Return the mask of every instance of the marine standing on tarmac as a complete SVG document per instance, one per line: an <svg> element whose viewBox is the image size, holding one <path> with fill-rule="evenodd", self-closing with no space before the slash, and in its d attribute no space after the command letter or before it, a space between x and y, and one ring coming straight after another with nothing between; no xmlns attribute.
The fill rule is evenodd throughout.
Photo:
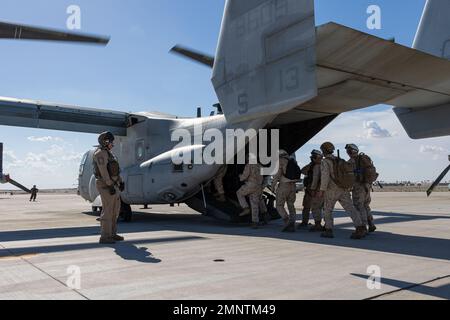
<svg viewBox="0 0 450 320"><path fill-rule="evenodd" d="M101 224L101 233L100 244L113 244L117 241L122 241L125 239L117 234L117 222L120 212L121 203L119 190L121 192L126 188L120 176L120 167L116 158L111 152L114 146L113 142L115 139L113 134L109 132L104 132L99 137L98 141L100 145L94 154L93 159L94 172L96 179L96 187L100 194L103 208L100 220Z"/></svg>
<svg viewBox="0 0 450 320"><path fill-rule="evenodd" d="M283 219L285 223L285 228L284 226L283 232L295 232L296 214L295 204L296 198L296 181L286 178L286 173L290 158L289 154L284 150L279 150L279 168L278 173L274 176L271 188L276 195L276 207L279 214ZM287 203L289 214L286 212L285 205Z"/></svg>
<svg viewBox="0 0 450 320"><path fill-rule="evenodd" d="M252 227L257 229L260 224L259 216L263 187L263 182L264 178L261 174L261 166L258 164L250 164L256 161L250 161L245 167L244 172L240 176L240 181L246 183L236 192L239 203L244 210L240 215L242 217L248 215L250 212L251 207L252 221ZM246 199L248 195L250 202L250 207ZM250 156L249 159L255 160L255 157Z"/></svg>
<svg viewBox="0 0 450 320"><path fill-rule="evenodd" d="M299 225L302 227L307 227L309 223L311 210L312 210L312 204L314 196L314 191L311 187L313 182L314 174L314 168L317 167L316 172L318 171L320 174L320 165L323 158L323 153L317 150L313 150L311 154L311 162L306 166L302 169L302 173L305 177L303 181L304 185L305 191L303 202L302 223Z"/></svg>
<svg viewBox="0 0 450 320"><path fill-rule="evenodd" d="M39 191L36 186L35 184L31 190L30 189L31 193L31 196L29 201L31 202L31 201L35 202L37 197L37 194Z"/></svg>
<svg viewBox="0 0 450 320"><path fill-rule="evenodd" d="M334 238L333 230L334 226L333 212L336 202L339 202L342 206L350 215L356 229L356 232L352 233L351 239L361 239L366 235L360 213L354 206L350 194L350 190L339 187L335 181L336 181L335 165L338 160L333 154L335 150L335 146L331 142L327 142L320 146L325 158L322 162L321 169L321 186L318 196L324 196L324 206L325 232L322 233L322 237L327 238Z"/></svg>
<svg viewBox="0 0 450 320"><path fill-rule="evenodd" d="M374 219L372 215L370 206L371 202L371 195L372 183L378 178L378 175L371 159L364 154L360 154L359 149L355 144L350 144L345 147L350 158L349 162L352 164L355 172L356 181L352 191L352 195L354 206L360 211L363 224L369 227L368 231L372 233L377 229L374 223Z"/></svg>

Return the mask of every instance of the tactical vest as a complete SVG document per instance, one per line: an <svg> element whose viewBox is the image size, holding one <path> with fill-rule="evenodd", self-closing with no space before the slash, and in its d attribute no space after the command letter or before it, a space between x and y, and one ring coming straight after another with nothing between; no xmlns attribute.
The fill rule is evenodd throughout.
<svg viewBox="0 0 450 320"><path fill-rule="evenodd" d="M108 154L108 159L107 168L110 178L113 180L117 179L120 175L121 170L120 167L119 163L116 157L108 150L106 150ZM102 179L100 171L96 162L97 161L93 161L94 173L96 179Z"/></svg>

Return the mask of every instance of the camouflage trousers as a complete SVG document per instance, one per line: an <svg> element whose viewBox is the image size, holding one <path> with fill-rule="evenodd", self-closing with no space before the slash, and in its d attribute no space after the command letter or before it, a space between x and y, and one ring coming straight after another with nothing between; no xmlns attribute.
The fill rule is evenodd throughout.
<svg viewBox="0 0 450 320"><path fill-rule="evenodd" d="M279 214L285 220L289 219L289 223L296 223L296 211L295 207L296 195L296 187L295 183L280 183L277 190L276 199L276 207ZM286 202L288 207L289 215L285 208Z"/></svg>
<svg viewBox="0 0 450 320"><path fill-rule="evenodd" d="M313 216L315 222L322 221L322 214L324 202L324 198L315 197L314 191L310 190L306 190L305 193L303 201L303 222L305 223L309 222L310 216L311 211Z"/></svg>
<svg viewBox="0 0 450 320"><path fill-rule="evenodd" d="M225 166L221 168L216 176L213 181L214 185L216 190L219 195L225 195L224 185L223 184L223 180L227 173L227 167Z"/></svg>
<svg viewBox="0 0 450 320"><path fill-rule="evenodd" d="M370 195L371 188L370 184L356 183L353 189L352 194L353 202L355 207L361 214L362 223L367 226L373 219L371 212L371 206L370 208L371 200L371 193Z"/></svg>
<svg viewBox="0 0 450 320"><path fill-rule="evenodd" d="M325 228L331 230L334 228L334 224L333 211L337 202L339 202L347 213L349 213L355 227L359 227L363 226L360 213L355 207L353 203L350 195L350 191L336 187L337 188L331 188L325 192L324 199L324 212Z"/></svg>
<svg viewBox="0 0 450 320"><path fill-rule="evenodd" d="M262 199L262 187L252 184L244 184L237 192L237 196L239 203L243 209L251 208L252 214L252 223L259 223L260 221L259 217L260 213L266 213L267 209L263 200ZM246 197L249 197L250 205L247 201Z"/></svg>
<svg viewBox="0 0 450 320"><path fill-rule="evenodd" d="M121 201L119 192L116 187L116 194L111 196L109 189L104 182L97 180L96 185L101 197L102 203L102 211L100 219L101 227L101 240L109 240L113 238L117 233L117 221L120 213Z"/></svg>

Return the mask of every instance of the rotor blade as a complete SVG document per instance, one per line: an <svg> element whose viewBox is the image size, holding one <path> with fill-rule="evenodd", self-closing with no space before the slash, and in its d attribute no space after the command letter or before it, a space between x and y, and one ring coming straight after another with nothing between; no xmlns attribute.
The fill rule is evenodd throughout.
<svg viewBox="0 0 450 320"><path fill-rule="evenodd" d="M109 38L77 33L54 30L23 25L0 22L0 39L27 40L41 40L54 41L77 42L90 43L104 45L108 44Z"/></svg>
<svg viewBox="0 0 450 320"><path fill-rule="evenodd" d="M427 196L429 197L432 193L436 187L437 186L438 186L443 179L448 173L450 170L450 166L448 166L437 179L432 185L427 192Z"/></svg>
<svg viewBox="0 0 450 320"><path fill-rule="evenodd" d="M200 52L185 48L181 47L182 46L177 45L170 50L170 52L183 56L200 63L207 66L211 68L214 66L214 57L208 55Z"/></svg>

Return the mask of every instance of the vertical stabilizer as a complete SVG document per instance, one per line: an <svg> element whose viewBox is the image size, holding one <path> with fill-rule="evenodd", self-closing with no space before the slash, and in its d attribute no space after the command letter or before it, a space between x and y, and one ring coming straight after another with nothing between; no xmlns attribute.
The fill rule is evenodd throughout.
<svg viewBox="0 0 450 320"><path fill-rule="evenodd" d="M235 123L281 114L317 96L316 65L316 55L315 51L316 41L314 10L314 0L227 0L221 30L216 58L214 64L213 77L212 81L228 122Z"/></svg>
<svg viewBox="0 0 450 320"><path fill-rule="evenodd" d="M416 36L413 47L418 50L426 52L436 56L445 58L450 60L450 0L427 0L420 24Z"/></svg>

